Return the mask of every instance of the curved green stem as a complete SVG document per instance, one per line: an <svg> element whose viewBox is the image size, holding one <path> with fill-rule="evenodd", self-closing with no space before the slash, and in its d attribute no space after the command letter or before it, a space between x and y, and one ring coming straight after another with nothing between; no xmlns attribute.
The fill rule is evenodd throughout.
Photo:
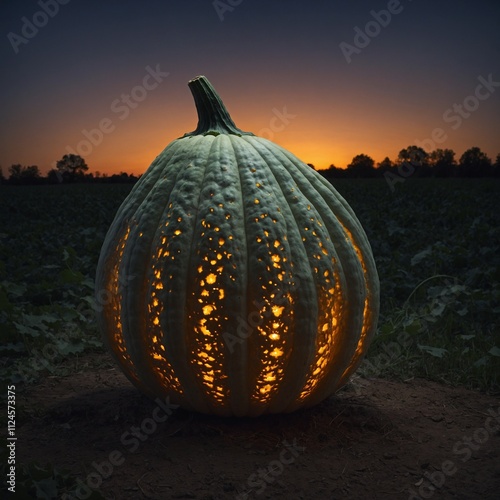
<svg viewBox="0 0 500 500"><path fill-rule="evenodd" d="M185 136L202 135L212 134L213 135L223 134L246 135L254 135L248 132L245 132L236 127L221 99L205 76L199 76L189 81L188 85L192 93L195 103L198 115L198 124L195 131L185 134Z"/></svg>

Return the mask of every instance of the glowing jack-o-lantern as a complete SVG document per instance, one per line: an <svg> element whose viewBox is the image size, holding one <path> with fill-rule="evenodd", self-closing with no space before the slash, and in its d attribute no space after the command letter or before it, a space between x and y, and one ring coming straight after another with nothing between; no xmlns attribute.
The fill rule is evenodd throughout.
<svg viewBox="0 0 500 500"><path fill-rule="evenodd" d="M102 305L98 318L104 338L125 374L140 390L153 397L165 397L187 409L222 415L255 416L265 413L288 412L320 402L345 384L362 359L376 327L379 304L379 282L367 236L349 205L321 175L280 146L237 128L207 78L201 76L189 82L200 118L197 129L170 143L146 171L119 209L104 242L98 266L96 284L97 301Z"/></svg>

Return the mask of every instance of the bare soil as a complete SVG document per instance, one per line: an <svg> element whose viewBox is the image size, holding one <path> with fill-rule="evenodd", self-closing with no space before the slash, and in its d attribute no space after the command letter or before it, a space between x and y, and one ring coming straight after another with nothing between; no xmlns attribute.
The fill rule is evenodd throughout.
<svg viewBox="0 0 500 500"><path fill-rule="evenodd" d="M460 388L414 379L403 383L380 379L357 379L337 394L314 408L290 414L268 416L255 419L228 419L189 413L179 409L163 408L140 394L104 354L94 354L89 367L66 377L52 377L18 395L18 407L22 407L21 422L17 430L17 463L34 461L52 464L71 471L79 480L80 487L71 498L87 498L94 487L110 499L289 499L500 499L500 402L498 397Z"/></svg>

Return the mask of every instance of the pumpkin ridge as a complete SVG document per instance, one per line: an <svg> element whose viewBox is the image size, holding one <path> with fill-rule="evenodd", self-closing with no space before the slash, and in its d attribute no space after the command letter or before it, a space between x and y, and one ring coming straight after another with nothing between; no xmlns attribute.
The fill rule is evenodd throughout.
<svg viewBox="0 0 500 500"><path fill-rule="evenodd" d="M123 252L124 246L129 234L129 228L125 228L119 233L115 230L115 239L112 240L115 244L111 253L101 254L103 258L99 263L99 268L106 269L106 272L102 271L98 276L95 287L98 294L102 289L111 295L102 305L102 314L98 316L98 324L106 327L102 330L106 332L104 339L105 344L109 346L113 355L117 360L129 379L135 383L139 384L139 379L136 369L128 351L123 334L123 330L121 317L122 305L122 292L120 289L120 275L119 271L121 262L120 258Z"/></svg>
<svg viewBox="0 0 500 500"><path fill-rule="evenodd" d="M246 338L237 348L239 352L237 356L233 353L230 357L230 361L233 373L239 374L231 382L230 402L234 408L237 415L242 415L247 414L250 404L250 392L245 383L248 371L248 342ZM244 242L245 262L244 269L248 271L250 258L249 233L247 229L247 212L244 201L245 194L244 193L241 168L238 160L238 156L234 145L234 141L240 141L239 137L234 137L228 136L233 163L239 182L239 189L237 190L240 195L238 202L241 208L241 219L243 223L243 230L245 235ZM245 281L241 287L245 296L242 296L240 313L243 318L247 318L248 314L249 279L246 272L244 278Z"/></svg>
<svg viewBox="0 0 500 500"><path fill-rule="evenodd" d="M245 154L248 150L248 142L244 138L236 137L230 137L239 175L240 183L240 190L242 194L242 200L248 199L256 201L259 197L259 189L248 179L244 182L242 177L244 168L250 168L250 172L257 171L261 172L269 171L269 167L259 155L259 159L264 165L253 165L254 160L249 158ZM274 393L270 393L263 398L256 394L259 382L265 372L265 367L261 365L258 371L252 374L253 378L248 376L248 388L249 400L252 405L252 415L256 415L265 411L273 401L276 396ZM242 206L243 217L245 228L247 250L247 270L252 270L252 261L255 257L252 248L255 244L254 241L255 235L249 226L250 221L252 218L243 201ZM262 323L256 329L246 341L246 354L248 354L249 347L255 349L257 344L259 349L263 347L260 340ZM256 301L250 307L250 299L247 298L245 316L255 314ZM251 287L250 279L247 279L247 297L251 297L252 294L259 295L258 287L253 291ZM264 307L261 299L260 308ZM251 148L254 153L256 153L255 149ZM251 168L246 164L252 164Z"/></svg>
<svg viewBox="0 0 500 500"><path fill-rule="evenodd" d="M328 231L334 248L336 252L343 248L344 257L340 258L338 264L343 273L352 274L353 266L362 281L367 294L367 287L364 276L362 278L361 267L362 265L359 258L349 245L344 243L344 239L347 239L343 224L336 211L331 207L328 199L316 190L313 183L304 175L304 171L309 173L305 168L301 169L303 162L290 153L285 159L286 164L282 161L280 162L300 189L303 196L313 205L312 194L306 191L315 191L316 195L320 194L322 200L325 205L324 209L330 209L331 213L328 217L334 217L333 222L335 229L335 234L342 237L338 241L334 240L330 231ZM345 338L340 337L336 339L337 343L343 344L352 337L352 351L355 352L359 343L360 338L363 327L363 323L359 325L359 336L350 330L349 324L357 319L357 314L350 312L348 320L348 325L344 328L339 329ZM351 305L355 302L358 286L350 283L345 285L342 290L351 290L350 295L351 298L346 299L342 299L342 302L348 301ZM336 374L335 378L324 377L320 383L327 386L332 384L342 377L343 373L341 372ZM282 153L282 148L266 141L265 145L272 155L277 155L276 149ZM337 361L344 361L337 359L338 355L337 351L335 351L330 359L330 363ZM320 214L324 211L317 208L317 212ZM291 166L294 170L293 175L290 171ZM344 354L344 358L349 358L348 354ZM300 188L300 184L308 189ZM311 171L311 177L315 174ZM317 394L322 391L315 392Z"/></svg>
<svg viewBox="0 0 500 500"><path fill-rule="evenodd" d="M185 325L184 313L186 301L186 287L175 294L175 298L171 298L171 290L167 290L163 285L172 285L170 279L162 278L162 289L155 289L155 273L174 275L181 272L187 277L189 270L189 265L183 265L183 255L178 256L182 264L176 264L173 259L177 255L169 255L175 250L175 243L174 239L189 231L194 235L194 225L186 225L186 215L183 210L189 209L189 198L177 204L177 198L183 194L182 188L190 178L187 170L193 161L190 147L183 143L181 147L182 163L168 170L173 175L172 186L167 197L160 196L161 201L159 223L155 232L150 247L156 249L156 256L152 251L148 274L149 294L157 298L160 310L156 312L158 319L152 318L153 324L149 326L153 331L157 329L156 337L164 348L163 356L165 365L165 370L170 369L171 376L176 380L179 387L192 387L194 376L189 366L186 370L189 356L186 352L184 339L178 339L179 325ZM181 391L182 397L191 407L208 409L201 395L204 391ZM197 211L197 206L191 201L191 208ZM149 318L154 315L150 304ZM202 183L198 181L197 186L201 192ZM157 252L164 248L161 258ZM178 388L169 386L171 392ZM183 220L178 220L180 212ZM204 150L199 146L199 153ZM182 282L186 283L188 279L183 279ZM158 321L157 326L153 321Z"/></svg>
<svg viewBox="0 0 500 500"><path fill-rule="evenodd" d="M324 177L320 175L315 175L315 171L309 167L306 167L310 170L305 169L297 170L297 172L308 181L313 186L315 190L319 192L318 185L325 191L331 194L332 201L334 201L335 215L340 207L346 213L342 220L347 220L352 219L352 221L356 227L356 231L362 235L366 234L356 215L352 208L345 199L331 183ZM294 158L296 158L293 154L285 149L280 147L281 153L294 164Z"/></svg>
<svg viewBox="0 0 500 500"><path fill-rule="evenodd" d="M335 216L341 226L347 240L349 240L356 251L358 260L362 269L365 294L365 303L363 309L363 320L358 340L351 353L351 361L340 378L338 383L339 387L345 384L350 375L357 368L363 357L363 346L368 343L374 334L378 316L378 308L377 299L379 292L378 276L370 245L365 232L349 204L345 200L326 179L313 176L314 172L309 172L305 169L306 178L317 191ZM289 158L294 156L284 149L283 154ZM333 191L334 196L325 196L325 194ZM340 208L337 203L341 204Z"/></svg>
<svg viewBox="0 0 500 500"><path fill-rule="evenodd" d="M257 360L267 358L259 352L266 348L266 342L269 348L271 336L264 341L262 337L272 321L273 315L270 304L266 304L267 295L262 292L263 282L255 282L254 278L255 274L262 279L263 275L259 272L253 273L252 268L264 266L264 262L259 255L263 248L267 248L267 259L270 265L271 247L270 242L276 244L278 240L273 240L270 234L264 238L266 231L263 218L267 216L260 208L260 200L262 195L260 182L263 177L269 179L268 168L264 161L246 141L232 136L231 140L239 170L242 198L254 203L250 205L253 209L251 214L246 207L244 216L246 231L246 238L248 250L247 268L251 277L248 282L246 302L249 324L256 313L261 317L259 324L252 328L252 333L248 340L247 351L258 351ZM266 409L276 396L275 391L280 385L280 378L279 373L283 373L282 362L276 359L276 363L269 363L269 356L267 356L268 363L260 363L257 368L249 369L248 382L250 388L249 393L253 408L252 415L260 414ZM255 227L260 229L262 237L255 233ZM265 287L270 286L271 281L266 281ZM245 182L241 175L246 171ZM264 202L263 208L267 207Z"/></svg>
<svg viewBox="0 0 500 500"><path fill-rule="evenodd" d="M303 386L306 382L308 368L314 357L314 346L311 340L316 341L317 329L317 324L311 327L310 318L315 317L318 303L318 294L317 283L310 259L310 252L303 240L303 230L298 221L300 212L291 198L290 188L286 188L280 175L276 175L275 168L297 189L295 180L288 170L282 167L281 163L275 165L269 160L275 156L275 152L272 148L273 144L261 138L244 138L245 141L259 157L266 167L266 176L272 180L271 185L278 190L284 202L291 217L283 215L287 225L287 236L289 241L290 257L297 264L300 253L305 257L299 287L301 295L308 297L310 307L300 309L301 301L297 302L300 306L294 305L293 310L296 317L293 328L294 332L286 374L287 380L283 380L271 404L270 412L280 412L293 403L299 395ZM299 199L303 200L307 199L301 191L294 191L293 197L299 195ZM300 326L306 320L309 326L304 329ZM294 233L295 243L291 240L290 233ZM301 250L293 250L298 244ZM293 275L298 278L297 271ZM285 207L280 207L283 212ZM291 221L294 226L289 226Z"/></svg>
<svg viewBox="0 0 500 500"><path fill-rule="evenodd" d="M211 138L206 137L200 140L211 140L210 147L208 148L206 156L203 162L203 176L199 184L200 188L197 199L193 204L196 210L196 216L193 221L191 239L189 246L188 255L186 280L189 281L189 276L194 266L193 264L196 260L195 255L196 249L197 229L207 217L207 214L200 211L200 207L202 204L204 187L211 168L216 168L211 159L213 153L219 146L218 142L219 138L215 136ZM207 393L202 381L195 374L193 368L193 363L186 359L186 366L188 370L191 383L190 388L194 382L198 390L198 392L204 401L204 406L211 407L213 406L212 396ZM191 332L185 338L181 340L184 345L190 344L191 345L195 343L195 332ZM185 307L183 323L187 325L191 322L189 316L192 311L188 311ZM187 305L190 299L189 294L188 287L184 287L184 304ZM217 337L217 331L214 336Z"/></svg>
<svg viewBox="0 0 500 500"><path fill-rule="evenodd" d="M338 345L344 345L352 336L353 340L353 351L358 343L354 342L356 338L349 326L358 315L343 311L347 303L353 305L358 285L344 280L343 275L352 275L353 267L359 274L360 268L358 260L350 246L344 242L345 236L341 223L337 216L337 213L332 211L326 199L321 195L318 199L318 193L313 183L304 174L310 167L306 166L303 162L290 153L280 163L289 173L304 197L314 209L325 225L327 234L330 240L337 273L334 272L335 282L334 287L336 290L340 279L343 283L340 289L340 295L333 305L332 313L337 322L336 334L332 333L335 344L333 348L330 347L331 342L327 342L330 350L328 365L321 371L328 374L318 379L313 377L312 371L316 365L311 363L306 385L299 401L308 396L306 391L314 391L313 398L323 392L320 388L330 384L341 377L342 372L337 372L334 378L331 371L335 369L335 364L343 365L345 360L338 360L344 349L339 351ZM274 146L279 151L271 150L274 155L285 152L282 147ZM324 357L317 357L317 363L326 361ZM318 343L321 336L318 330L317 335ZM315 176L312 170L309 175ZM345 354L343 358L349 358Z"/></svg>
<svg viewBox="0 0 500 500"><path fill-rule="evenodd" d="M188 366L196 374L196 386L190 384L186 387L198 387L204 395L205 404L222 413L242 415L248 412L248 401L244 400L245 390L235 390L246 378L241 365L237 362L245 344L241 343L234 354L234 332L228 332L228 325L235 325L241 306L236 297L242 295L244 288L238 284L233 284L234 272L241 273L247 268L238 256L246 252L244 247L238 251L237 242L244 244L245 235L235 226L241 217L240 208L242 204L240 191L234 188L239 175L236 163L228 154L230 136L223 134L215 137L199 137L201 141L211 141L203 163L203 177L197 201L193 202L196 212L189 252L187 283L186 308L187 314L184 327L180 329L185 332L181 342L187 342L192 363ZM234 369L230 378L225 363L229 363ZM215 291L223 296L215 302L213 295ZM244 279L238 273L238 281ZM229 292L237 290L236 294Z"/></svg>
<svg viewBox="0 0 500 500"><path fill-rule="evenodd" d="M175 148L168 160L159 155L155 168L157 176L155 181L152 185L148 184L136 193L135 201L129 214L125 213L122 219L128 226L130 233L124 252L120 273L127 281L132 278L137 279L136 273L131 274L131 268L137 268L135 261L136 255L142 251L146 254L145 264L140 266L142 270L139 293L140 298L136 297L137 293L124 293L122 297L123 304L121 308L129 311L126 322L122 320L123 328L123 338L127 339L128 351L130 355L135 361L137 368L143 370L147 376L139 377L143 390L153 392L153 387L163 387L162 378L156 373L149 373L149 359L153 354L147 349L150 340L148 334L147 322L148 314L143 311L141 305L142 301L140 297L145 297L150 291L151 283L149 279L153 261L151 247L155 241L159 223L163 218L169 204L169 200L181 170L174 168L171 160L179 161L180 157L186 156L186 151L181 143L172 144ZM147 229L148 227L156 228L152 234ZM140 329L135 328L133 324L140 324ZM149 222L152 217L156 219L155 223ZM167 185L164 181L171 178ZM156 388L157 392L164 390ZM139 233L138 227L143 228ZM139 315L143 320L138 321Z"/></svg>
<svg viewBox="0 0 500 500"><path fill-rule="evenodd" d="M158 199L157 193L164 188L164 183L159 188L157 180L134 209L132 214L126 219L130 232L123 254L120 272L128 280L139 281L140 287L134 287L134 293L128 291L122 295L122 310L127 310L128 314L122 319L123 335L127 340L127 350L135 364L140 379L150 392L155 387L162 387L162 381L158 374L149 370L149 359L152 354L147 348L149 344L148 337L148 314L143 310L142 305L150 290L150 284L148 278L153 261L150 249L155 240L159 224L163 217L165 209L157 211L152 209L148 210L154 198ZM175 185L180 171L171 170L174 177L168 184L168 200ZM172 158L182 154L182 149L178 148ZM159 163L160 177L165 172ZM155 228L153 232L147 231L148 227ZM146 257L140 259L141 250ZM161 207L161 203L157 201L157 205ZM160 199L164 199L163 195Z"/></svg>
<svg viewBox="0 0 500 500"><path fill-rule="evenodd" d="M106 311L103 316L105 322L110 321L110 314L118 315L119 328L117 325L114 334L120 339L115 341L124 348L123 359L134 365L134 356L138 356L136 351L129 349L131 343L129 337L126 333L126 315L122 314L127 297L127 289L129 278L132 277L127 267L127 262L122 259L118 262L110 266L110 262L100 258L97 268L97 276L101 278L96 281L96 290L108 290L112 281L117 286L112 294L119 294L117 308L114 312L111 304L104 304L102 308ZM146 183L140 183L136 184L127 198L127 203L123 202L115 214L115 218L108 231L101 252L101 257L109 255L109 246L118 242L122 246L121 255L123 255L130 243L129 237L131 232L130 221L134 219L139 209L147 196L161 174L161 168L159 168L157 175ZM137 367L133 365L131 380L145 390L144 384L140 382L141 378L137 374ZM156 168L161 161L161 154L153 162ZM105 338L107 344L111 342L111 331L106 330L109 334ZM168 156L173 157L178 152L174 147ZM112 274L116 272L116 278Z"/></svg>

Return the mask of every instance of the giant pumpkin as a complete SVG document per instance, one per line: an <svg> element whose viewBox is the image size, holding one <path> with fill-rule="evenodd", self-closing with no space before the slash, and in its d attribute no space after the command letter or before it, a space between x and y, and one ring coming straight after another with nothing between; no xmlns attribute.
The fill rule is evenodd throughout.
<svg viewBox="0 0 500 500"><path fill-rule="evenodd" d="M199 117L197 129L170 143L153 162L120 207L104 241L97 270L96 291L99 306L98 321L107 345L131 382L150 397L165 397L187 409L226 416L256 416L266 413L289 412L318 403L343 386L362 360L376 327L379 305L379 282L368 238L351 208L326 179L288 151L270 141L238 129L206 77L198 77L189 82Z"/></svg>

